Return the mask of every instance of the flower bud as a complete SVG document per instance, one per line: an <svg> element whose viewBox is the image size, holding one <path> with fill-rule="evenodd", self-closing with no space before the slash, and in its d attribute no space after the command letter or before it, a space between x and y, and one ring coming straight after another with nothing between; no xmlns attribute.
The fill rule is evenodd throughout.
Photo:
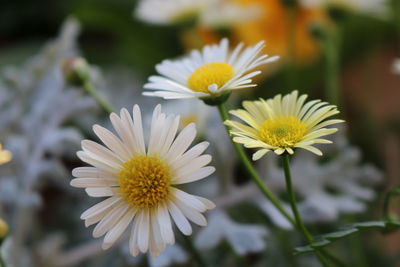
<svg viewBox="0 0 400 267"><path fill-rule="evenodd" d="M83 86L84 83L89 80L89 75L90 69L88 64L86 60L80 57L71 57L64 59L61 65L62 70L66 84L73 86Z"/></svg>
<svg viewBox="0 0 400 267"><path fill-rule="evenodd" d="M2 145L0 143L0 165L4 164L12 160L12 153L10 151L3 149Z"/></svg>
<svg viewBox="0 0 400 267"><path fill-rule="evenodd" d="M9 228L6 222L0 218L0 240L2 239L8 234Z"/></svg>

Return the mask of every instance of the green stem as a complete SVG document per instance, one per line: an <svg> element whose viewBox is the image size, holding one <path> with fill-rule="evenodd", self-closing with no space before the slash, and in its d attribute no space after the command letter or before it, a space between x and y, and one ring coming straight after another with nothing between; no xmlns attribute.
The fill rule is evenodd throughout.
<svg viewBox="0 0 400 267"><path fill-rule="evenodd" d="M309 244L313 244L313 238L312 236L305 226L302 220L298 211L296 199L292 184L292 180L290 171L289 162L289 156L286 152L282 157L282 160L285 176L287 191L289 197L290 203L295 219L297 227L297 229L301 232ZM317 257L324 266L330 266L329 262L326 259L321 252L317 251L315 253Z"/></svg>
<svg viewBox="0 0 400 267"><path fill-rule="evenodd" d="M255 169L245 152L241 145L234 142L230 137L229 131L229 127L225 125L226 130L236 152L247 171L250 175L253 180L267 199L269 199L271 202L281 213L294 227L296 224L292 217L289 214L283 207L279 200L265 184ZM219 104L218 109L223 122L229 119L227 111L224 104Z"/></svg>
<svg viewBox="0 0 400 267"><path fill-rule="evenodd" d="M114 110L110 104L103 98L99 95L97 91L90 81L85 81L83 85L83 87L86 91L87 93L91 95L103 110L108 113L112 113Z"/></svg>
<svg viewBox="0 0 400 267"><path fill-rule="evenodd" d="M390 219L389 212L389 205L391 196L390 193L388 193L384 195L383 205L383 209L384 217L387 221L388 220Z"/></svg>
<svg viewBox="0 0 400 267"><path fill-rule="evenodd" d="M183 240L186 246L192 255L193 258L197 263L200 267L206 267L210 266L208 264L197 249L194 245L190 237L183 234L181 234Z"/></svg>
<svg viewBox="0 0 400 267"><path fill-rule="evenodd" d="M4 261L1 256L0 254L0 267L6 267L6 265Z"/></svg>
<svg viewBox="0 0 400 267"><path fill-rule="evenodd" d="M331 104L340 105L340 87L339 83L340 71L340 63L339 52L340 46L339 33L333 30L326 33L323 42L323 46L325 57L326 64L325 73L325 96Z"/></svg>

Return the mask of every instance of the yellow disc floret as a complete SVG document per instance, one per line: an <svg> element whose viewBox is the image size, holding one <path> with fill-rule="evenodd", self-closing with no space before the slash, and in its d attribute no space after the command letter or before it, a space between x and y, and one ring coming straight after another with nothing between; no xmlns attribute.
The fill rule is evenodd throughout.
<svg viewBox="0 0 400 267"><path fill-rule="evenodd" d="M135 208L151 208L157 205L161 202L165 200L168 195L169 191L171 174L170 169L162 160L154 156L135 156L131 159L124 163L119 175L118 183L120 187L120 191L123 198L132 204Z"/></svg>
<svg viewBox="0 0 400 267"><path fill-rule="evenodd" d="M194 71L188 80L188 86L192 91L207 93L212 93L208 89L209 85L216 84L220 88L227 82L232 79L234 74L234 70L232 66L226 63L220 62L213 63L209 63L200 67Z"/></svg>
<svg viewBox="0 0 400 267"><path fill-rule="evenodd" d="M303 138L307 131L306 125L297 117L285 115L286 116L278 116L266 119L260 126L259 133L261 140L270 145L283 148L292 147L297 143Z"/></svg>

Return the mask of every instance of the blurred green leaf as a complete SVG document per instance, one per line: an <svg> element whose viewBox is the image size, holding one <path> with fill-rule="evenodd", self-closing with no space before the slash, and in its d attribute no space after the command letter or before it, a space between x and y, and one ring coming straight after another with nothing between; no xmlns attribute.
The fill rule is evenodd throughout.
<svg viewBox="0 0 400 267"><path fill-rule="evenodd" d="M365 230L376 230L389 231L396 230L400 227L400 223L396 222L384 221L370 221L364 222L355 223L347 227L337 231L319 236L315 240L312 244L305 246L295 248L295 255L303 254L308 253L314 252L315 248L321 248L329 245L334 242L347 237L355 233Z"/></svg>

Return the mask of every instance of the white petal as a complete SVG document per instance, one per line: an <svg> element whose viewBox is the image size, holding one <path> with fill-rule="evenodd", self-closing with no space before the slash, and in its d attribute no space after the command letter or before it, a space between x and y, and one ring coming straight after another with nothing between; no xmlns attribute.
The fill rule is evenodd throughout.
<svg viewBox="0 0 400 267"><path fill-rule="evenodd" d="M154 213L155 216L157 216L157 219L163 241L167 244L173 244L175 241L170 218L167 208L163 205L159 205L158 208L157 213Z"/></svg>
<svg viewBox="0 0 400 267"><path fill-rule="evenodd" d="M114 196L103 201L98 203L90 208L84 212L82 214L80 218L82 219L86 219L95 215L102 212L103 211L123 200L120 197Z"/></svg>
<svg viewBox="0 0 400 267"><path fill-rule="evenodd" d="M192 233L192 228L190 224L179 208L171 201L168 204L168 209L174 221L178 228L183 234L187 235L191 235Z"/></svg>
<svg viewBox="0 0 400 267"><path fill-rule="evenodd" d="M150 220L150 215L148 210L143 210L140 212L139 221L139 229L138 236L137 240L139 249L142 253L146 253L148 249L149 244Z"/></svg>
<svg viewBox="0 0 400 267"><path fill-rule="evenodd" d="M136 212L135 210L131 209L126 212L126 213L114 227L105 235L104 240L102 247L103 249L107 249L111 247L114 243L121 235L125 230L133 218Z"/></svg>

